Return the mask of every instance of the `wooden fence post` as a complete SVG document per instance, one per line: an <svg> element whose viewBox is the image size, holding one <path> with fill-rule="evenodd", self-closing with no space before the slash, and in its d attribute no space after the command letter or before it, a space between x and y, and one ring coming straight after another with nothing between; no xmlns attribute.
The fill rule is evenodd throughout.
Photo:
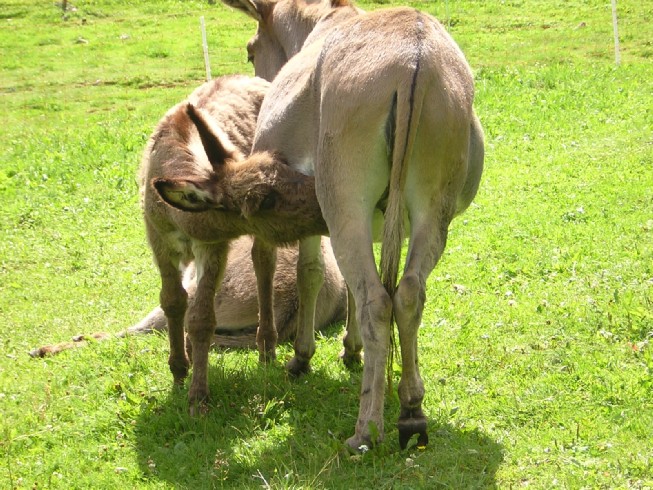
<svg viewBox="0 0 653 490"><path fill-rule="evenodd" d="M618 30L617 17L617 7L616 0L612 0L612 15L614 36L615 54L615 62L618 67L621 61Z"/></svg>

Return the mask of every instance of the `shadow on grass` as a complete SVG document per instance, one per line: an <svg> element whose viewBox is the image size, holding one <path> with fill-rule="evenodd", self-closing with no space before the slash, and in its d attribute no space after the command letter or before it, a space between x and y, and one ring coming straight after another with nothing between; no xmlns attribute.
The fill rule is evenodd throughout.
<svg viewBox="0 0 653 490"><path fill-rule="evenodd" d="M210 369L209 380L212 397L208 414L194 419L187 414L187 389L174 389L159 399L148 401L136 422L136 441L143 480L166 482L176 488L369 488L373 486L384 488L425 488L452 487L495 488L495 471L502 460L502 447L477 430L465 431L433 421L429 424L431 442L426 450L409 449L404 451L399 450L394 422L399 414L398 401L389 399L386 404L386 441L363 455L351 455L344 448L343 442L353 431L358 410L359 372L348 372L338 365L318 366L308 375L296 380L288 378L281 363L260 367L250 354L240 365L232 366L220 361Z"/></svg>

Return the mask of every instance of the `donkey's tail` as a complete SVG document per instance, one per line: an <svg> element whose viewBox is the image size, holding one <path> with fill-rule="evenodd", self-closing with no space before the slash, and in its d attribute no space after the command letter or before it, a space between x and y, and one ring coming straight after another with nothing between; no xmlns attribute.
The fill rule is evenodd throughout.
<svg viewBox="0 0 653 490"><path fill-rule="evenodd" d="M388 141L390 147L391 169L387 203L385 214L381 252L380 276L383 285L390 297L394 297L397 285L398 273L404 236L404 224L405 206L403 194L405 186L408 162L411 157L415 140L424 97L418 86L418 78L420 70L419 57L417 58L410 84L402 84L395 93L390 118L394 116L394 120L389 121L389 126L394 130ZM393 313L391 329L392 346L389 353L388 372L388 381L391 386L392 364L395 356L396 346L394 339L394 313Z"/></svg>
<svg viewBox="0 0 653 490"><path fill-rule="evenodd" d="M411 156L422 106L421 100L416 100L416 81L419 68L419 64L415 71L411 85L408 90L399 89L395 95L391 115L395 115L394 128L394 134L390 142L391 152L391 169L387 203L384 215L384 223L381 254L381 277L382 283L388 293L392 297L396 289L401 250L404 237L404 202L403 193L406 179L407 163Z"/></svg>

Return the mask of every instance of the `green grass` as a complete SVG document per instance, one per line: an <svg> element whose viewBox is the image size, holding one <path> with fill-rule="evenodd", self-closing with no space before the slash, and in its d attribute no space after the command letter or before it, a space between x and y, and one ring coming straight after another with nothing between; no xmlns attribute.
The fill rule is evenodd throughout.
<svg viewBox="0 0 653 490"><path fill-rule="evenodd" d="M468 212L453 223L446 253L428 282L428 301L419 340L431 442L426 451L399 451L394 423L399 412L396 397L388 397L386 409L387 438L380 448L352 457L341 448L356 422L360 373L347 371L337 360L341 324L319 339L312 373L296 382L288 379L280 363L263 368L251 352L212 353L209 385L214 395L209 415L194 420L186 414L186 391L172 389L165 338L156 336L99 343L49 359L32 360L26 353L33 347L93 331L118 331L139 319L158 302L158 277L144 238L134 176L147 137L162 114L202 82L204 75L198 16L207 18L213 74L249 72L244 45L255 29L252 21L221 5L166 0L161 2L79 1L65 19L53 4L14 0L0 4L0 239L0 488L562 488L653 488L653 199L653 6L646 2L619 2L622 66L614 67L610 2L494 1L410 2L442 19L465 51L477 79L476 107L486 131L486 169L478 197ZM279 348L281 362L291 355L289 345ZM378 9L394 2L360 5Z"/></svg>

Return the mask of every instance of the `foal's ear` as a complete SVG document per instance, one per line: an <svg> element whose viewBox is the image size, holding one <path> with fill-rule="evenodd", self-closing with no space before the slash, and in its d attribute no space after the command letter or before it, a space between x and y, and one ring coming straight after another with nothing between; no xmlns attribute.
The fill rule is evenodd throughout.
<svg viewBox="0 0 653 490"><path fill-rule="evenodd" d="M210 186L210 181L206 180L193 180L156 178L152 180L152 184L161 198L167 203L174 207L183 211L194 212L199 212L206 211L210 209L218 209L221 207L216 200Z"/></svg>
<svg viewBox="0 0 653 490"><path fill-rule="evenodd" d="M204 113L191 103L188 103L186 107L186 113L198 130L204 150L212 167L216 170L220 166L228 159L235 159L238 152L224 133L207 119Z"/></svg>
<svg viewBox="0 0 653 490"><path fill-rule="evenodd" d="M251 17L258 22L263 21L272 7L273 2L269 0L222 0L223 3L242 12Z"/></svg>

